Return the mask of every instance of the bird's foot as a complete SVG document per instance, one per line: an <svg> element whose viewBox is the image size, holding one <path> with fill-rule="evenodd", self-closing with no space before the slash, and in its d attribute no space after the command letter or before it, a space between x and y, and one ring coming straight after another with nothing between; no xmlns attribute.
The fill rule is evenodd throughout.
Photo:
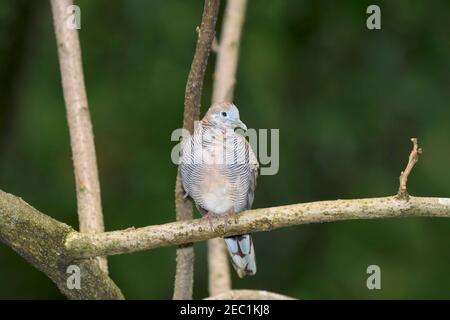
<svg viewBox="0 0 450 320"><path fill-rule="evenodd" d="M208 220L210 227L211 230L213 230L213 224L212 219L217 218L219 215L212 212L207 212L207 213L203 215L201 219L202 221L206 219Z"/></svg>

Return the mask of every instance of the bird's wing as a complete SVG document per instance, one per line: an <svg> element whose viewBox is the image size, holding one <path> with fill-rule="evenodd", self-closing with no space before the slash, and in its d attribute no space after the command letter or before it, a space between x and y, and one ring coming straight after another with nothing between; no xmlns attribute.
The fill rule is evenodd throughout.
<svg viewBox="0 0 450 320"><path fill-rule="evenodd" d="M190 181L192 176L193 164L193 135L187 135L182 138L181 144L179 168L182 185L185 192L189 195L189 189Z"/></svg>
<svg viewBox="0 0 450 320"><path fill-rule="evenodd" d="M244 137L236 133L235 132L234 141L234 148L227 153L228 158L236 162L227 167L229 172L228 173L229 178L234 186L234 190L235 208L236 212L250 209L253 203L259 166L257 159L250 145Z"/></svg>
<svg viewBox="0 0 450 320"><path fill-rule="evenodd" d="M256 157L250 145L244 137L245 144L248 151L249 157L249 171L250 169L249 178L249 182L247 194L247 210L250 209L253 203L255 190L256 188L258 173L259 165Z"/></svg>

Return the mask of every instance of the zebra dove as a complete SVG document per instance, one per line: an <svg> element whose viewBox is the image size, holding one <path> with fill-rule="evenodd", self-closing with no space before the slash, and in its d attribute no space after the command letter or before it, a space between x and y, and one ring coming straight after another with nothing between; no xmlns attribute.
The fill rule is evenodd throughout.
<svg viewBox="0 0 450 320"><path fill-rule="evenodd" d="M238 109L233 103L214 103L209 109L204 117L195 127L193 134L183 138L181 149L181 156L179 168L183 187L185 194L193 199L202 216L208 218L212 228L211 217L224 216L226 229L228 217L232 216L236 217L237 213L251 208L253 202L259 165L251 147L244 137L234 131L238 127L247 130L246 126L240 119ZM241 278L247 275L254 275L256 271L255 253L252 239L249 234L224 237L234 268Z"/></svg>

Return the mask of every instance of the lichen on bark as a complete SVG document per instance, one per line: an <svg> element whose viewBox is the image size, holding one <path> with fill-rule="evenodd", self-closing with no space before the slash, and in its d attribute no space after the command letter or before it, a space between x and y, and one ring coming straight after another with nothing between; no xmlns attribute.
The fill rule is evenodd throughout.
<svg viewBox="0 0 450 320"><path fill-rule="evenodd" d="M0 190L0 241L9 246L31 264L50 278L64 295L71 299L124 299L121 291L114 283L99 267L94 259L71 260L67 258L65 245L66 237L70 234L76 232L73 228L38 211L20 198L4 192ZM69 289L67 285L67 278L71 275L65 271L69 265L76 265L80 268L81 284L81 289Z"/></svg>

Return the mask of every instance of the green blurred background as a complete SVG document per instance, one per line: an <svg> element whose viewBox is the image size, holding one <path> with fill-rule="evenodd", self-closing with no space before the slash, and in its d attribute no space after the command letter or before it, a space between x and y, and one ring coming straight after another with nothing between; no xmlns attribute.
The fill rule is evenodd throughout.
<svg viewBox="0 0 450 320"><path fill-rule="evenodd" d="M410 178L409 191L414 195L450 197L450 2L446 0L346 1L301 0L279 1L250 0L242 40L235 100L247 125L253 128L280 128L280 169L277 175L259 177L254 208L329 199L385 196L396 193L399 175L411 148L409 137L417 136L425 152ZM81 40L85 78L95 134L106 228L111 230L165 223L174 220L174 184L177 167L170 161L170 152L175 143L170 141L170 133L181 125L185 84L196 41L195 27L200 23L203 1L147 0L84 0L76 2L81 8ZM266 289L304 299L450 298L450 220L424 218L342 222L292 227L255 235L258 269L256 277L240 280L233 274L234 288ZM4 0L0 2L0 188L21 197L46 214L77 228L75 185L50 7L48 1ZM128 299L171 299L175 265L175 247L109 257L111 275ZM40 299L63 298L52 282L4 245L0 243L0 298ZM206 244L196 242L195 299L207 296ZM371 4L381 5L382 31L371 31L366 28L366 7ZM382 273L382 290L366 289L366 267L372 264L380 265ZM205 83L202 112L209 106L214 58L212 54Z"/></svg>

